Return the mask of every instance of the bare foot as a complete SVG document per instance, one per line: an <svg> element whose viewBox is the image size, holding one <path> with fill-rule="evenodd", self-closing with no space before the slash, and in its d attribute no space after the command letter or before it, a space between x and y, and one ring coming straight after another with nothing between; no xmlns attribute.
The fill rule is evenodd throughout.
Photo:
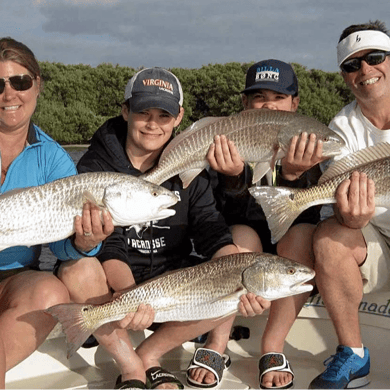
<svg viewBox="0 0 390 390"><path fill-rule="evenodd" d="M272 371L263 375L262 380L262 386L267 388L278 387L282 387L287 385L292 379L292 375L289 373L278 371Z"/></svg>

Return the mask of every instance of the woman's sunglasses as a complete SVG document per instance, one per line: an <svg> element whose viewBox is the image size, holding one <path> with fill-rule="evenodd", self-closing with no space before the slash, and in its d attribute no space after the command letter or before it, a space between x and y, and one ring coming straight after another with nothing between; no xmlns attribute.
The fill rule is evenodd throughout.
<svg viewBox="0 0 390 390"><path fill-rule="evenodd" d="M9 77L4 78L0 78L0 93L1 95L4 91L7 80L8 81L13 89L17 91L25 91L31 88L33 85L34 78L27 74L23 74L25 75L17 75Z"/></svg>
<svg viewBox="0 0 390 390"><path fill-rule="evenodd" d="M361 62L364 60L367 64L371 66L380 64L384 62L386 58L386 56L390 55L390 51L374 51L365 55L365 56L353 58L345 61L339 66L343 72L350 73L357 71L361 68Z"/></svg>

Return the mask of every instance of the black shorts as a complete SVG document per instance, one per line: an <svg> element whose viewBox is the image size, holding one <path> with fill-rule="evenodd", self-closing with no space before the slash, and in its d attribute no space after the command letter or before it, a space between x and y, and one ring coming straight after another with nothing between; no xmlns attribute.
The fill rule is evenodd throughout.
<svg viewBox="0 0 390 390"><path fill-rule="evenodd" d="M263 249L263 252L272 254L276 254L276 250L277 244L272 244L271 241L271 234L267 221L263 220L258 220L256 221L247 221L245 224L255 230L259 237L261 241Z"/></svg>

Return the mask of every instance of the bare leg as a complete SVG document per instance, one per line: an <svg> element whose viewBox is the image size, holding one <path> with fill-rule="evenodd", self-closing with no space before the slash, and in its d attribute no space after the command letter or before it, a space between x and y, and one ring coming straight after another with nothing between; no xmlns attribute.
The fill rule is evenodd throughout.
<svg viewBox="0 0 390 390"><path fill-rule="evenodd" d="M261 348L262 354L273 352L283 353L285 340L298 315L310 294L310 292L277 300L272 302L268 319L262 339L262 344ZM277 248L278 255L301 263L313 268L312 237L316 226L308 224L294 225L279 242ZM283 372L271 371L263 376L262 385L266 387L279 387L287 385L292 379L291 374Z"/></svg>
<svg viewBox="0 0 390 390"><path fill-rule="evenodd" d="M170 322L162 324L153 334L146 339L137 347L136 351L142 360L146 369L159 365L158 359L171 350L179 346L183 343L211 330L212 329L226 322L231 323L234 319L234 315L229 317L217 320L208 320L185 322Z"/></svg>
<svg viewBox="0 0 390 390"><path fill-rule="evenodd" d="M40 271L26 271L11 277L7 279L0 284L0 368L0 387L5 388L5 372L13 367L22 361L35 351L44 341L57 322L49 315L43 312L44 309L57 304L70 302L68 292L64 285L51 273Z"/></svg>
<svg viewBox="0 0 390 390"><path fill-rule="evenodd" d="M86 258L65 263L60 269L59 276L64 282L69 290L72 301L81 303L85 302L99 304L109 301L112 297L103 268L98 260L94 258ZM146 379L145 372L142 362L134 350L126 329L117 329L115 325L109 323L99 328L94 335L99 342L115 360L119 367L123 381L131 379L138 379L145 383ZM129 287L135 283L130 273ZM125 263L119 262L123 265Z"/></svg>
<svg viewBox="0 0 390 390"><path fill-rule="evenodd" d="M334 325L339 340L339 344L351 347L361 347L362 343L359 322L358 310L363 294L363 285L359 267L365 260L367 252L364 238L360 229L350 229L339 224L335 218L331 218L320 224L314 236L314 245L316 280L319 291Z"/></svg>
<svg viewBox="0 0 390 390"><path fill-rule="evenodd" d="M248 226L244 225L235 225L230 228L233 236L233 240L240 252L262 252L262 247L260 239L256 232ZM230 332L235 317L233 317L229 320L219 325L210 331L204 347L223 354L226 349L229 340ZM192 379L200 383L205 383L209 384L215 382L215 377L213 373L203 368L192 369L191 374Z"/></svg>

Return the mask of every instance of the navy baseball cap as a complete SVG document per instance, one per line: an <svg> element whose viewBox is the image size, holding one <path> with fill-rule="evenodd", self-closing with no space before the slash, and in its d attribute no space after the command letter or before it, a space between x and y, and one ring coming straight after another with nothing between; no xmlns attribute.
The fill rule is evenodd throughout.
<svg viewBox="0 0 390 390"><path fill-rule="evenodd" d="M129 100L131 112L139 112L151 108L158 108L166 111L176 118L183 103L183 92L180 82L176 76L165 69L158 67L144 69L135 74L129 81L125 90L125 101Z"/></svg>
<svg viewBox="0 0 390 390"><path fill-rule="evenodd" d="M296 75L291 65L279 60L269 59L257 63L251 66L247 72L245 89L240 93L250 93L262 89L268 89L277 92L289 95L298 95L298 83Z"/></svg>

